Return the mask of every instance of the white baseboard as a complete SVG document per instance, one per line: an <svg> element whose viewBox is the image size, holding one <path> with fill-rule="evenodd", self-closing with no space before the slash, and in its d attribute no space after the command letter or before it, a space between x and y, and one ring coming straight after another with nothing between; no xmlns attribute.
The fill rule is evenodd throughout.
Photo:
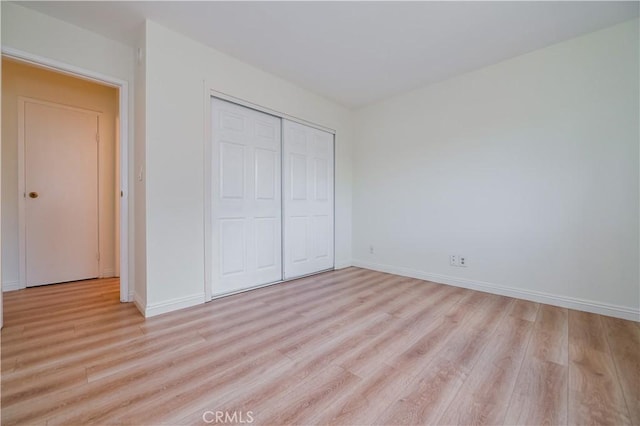
<svg viewBox="0 0 640 426"><path fill-rule="evenodd" d="M335 264L334 269L337 270L347 268L352 266L352 262L350 261L336 261Z"/></svg>
<svg viewBox="0 0 640 426"><path fill-rule="evenodd" d="M186 308L200 304L204 304L205 293L200 293L184 297L173 299L158 303L148 304L142 310L140 300L135 300L136 305L141 311L146 318L177 310Z"/></svg>
<svg viewBox="0 0 640 426"><path fill-rule="evenodd" d="M5 292L13 291L22 289L23 287L20 286L20 282L18 281L6 281L2 282L2 291Z"/></svg>
<svg viewBox="0 0 640 426"><path fill-rule="evenodd" d="M353 260L353 266L434 282L495 294L561 307L609 316L640 322L640 310L633 308L576 298L529 290L519 289L486 282L429 273L408 268L357 260Z"/></svg>
<svg viewBox="0 0 640 426"><path fill-rule="evenodd" d="M146 302L142 300L138 296L138 295L133 293L132 298L134 304L142 315L145 316L145 310Z"/></svg>
<svg viewBox="0 0 640 426"><path fill-rule="evenodd" d="M130 291L128 295L128 299L127 300L128 302L132 302L135 301L135 295L133 291Z"/></svg>
<svg viewBox="0 0 640 426"><path fill-rule="evenodd" d="M113 268L107 268L102 271L101 276L103 278L111 278L115 276L115 273Z"/></svg>

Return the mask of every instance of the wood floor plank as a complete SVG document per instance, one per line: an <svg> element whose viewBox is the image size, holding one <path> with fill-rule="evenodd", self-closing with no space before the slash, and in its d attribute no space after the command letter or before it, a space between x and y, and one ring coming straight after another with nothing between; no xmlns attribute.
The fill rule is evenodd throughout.
<svg viewBox="0 0 640 426"><path fill-rule="evenodd" d="M423 336L423 331L431 326L439 317L443 315L461 299L462 295L456 289L443 288L422 304L422 309L411 309L415 312L410 315L401 319L391 328L363 344L359 349L337 359L335 363L361 377L366 377L374 371L383 363L407 349Z"/></svg>
<svg viewBox="0 0 640 426"><path fill-rule="evenodd" d="M544 361L547 361L562 365L568 365L568 309L546 305L542 305L538 312L531 341L529 350L532 356Z"/></svg>
<svg viewBox="0 0 640 426"><path fill-rule="evenodd" d="M2 383L2 400L3 406L7 406L23 400L33 398L42 395L58 392L61 390L82 385L87 383L87 375L85 367L74 367L61 370L48 374L33 375L27 378L21 378L18 380L13 380Z"/></svg>
<svg viewBox="0 0 640 426"><path fill-rule="evenodd" d="M384 313L371 313L364 315L356 322L346 327L342 324L326 334L319 330L312 339L304 335L305 330L300 332L297 336L289 336L277 345L279 352L295 360L318 356L326 352L327 356L322 358L326 364L345 354L349 353L357 348L373 335L386 328L392 323L392 316Z"/></svg>
<svg viewBox="0 0 640 426"><path fill-rule="evenodd" d="M447 340L457 328L458 324L447 319L441 317L432 322L427 328L421 331L422 335L405 350L387 359L385 362L399 370L411 374L422 369L429 362L433 359L433 354L437 353L440 348L446 344Z"/></svg>
<svg viewBox="0 0 640 426"><path fill-rule="evenodd" d="M640 361L638 354L640 351L640 330L635 323L621 319L603 316L601 319L608 342L610 350L616 369L618 380L622 388L631 419L631 424L640 425Z"/></svg>
<svg viewBox="0 0 640 426"><path fill-rule="evenodd" d="M190 414L191 421L200 419L204 411L221 407L235 396L242 395L247 388L252 388L268 380L281 380L292 367L293 362L275 351L268 352L264 350L261 355L250 359L244 363L236 365L220 374L214 374L202 377L195 382L190 382L175 392L164 392L157 397L149 400L144 404L139 404L131 407L115 418L117 422L125 424L184 424L183 419ZM190 421L186 424L194 424Z"/></svg>
<svg viewBox="0 0 640 426"><path fill-rule="evenodd" d="M19 422L38 420L44 417L54 422L66 423L71 419L83 423L99 417L106 412L115 411L117 407L130 404L134 398L139 401L144 397L150 397L168 387L170 382L183 381L187 377L197 377L208 370L223 370L242 360L253 355L256 348L260 348L264 341L269 341L280 329L270 328L264 330L259 339L247 340L238 339L232 344L222 345L212 352L211 348L207 346L197 348L175 359L169 354L151 360L132 371L124 370L100 380L61 393L53 398L36 398L28 410L15 420ZM15 406L9 406L12 415ZM120 387L122 392L113 392ZM24 411L17 407L16 412ZM296 326L289 322L288 326Z"/></svg>
<svg viewBox="0 0 640 426"><path fill-rule="evenodd" d="M137 342L129 347L122 348L117 354L106 359L101 357L92 362L85 362L85 366L87 382L92 382L125 370L130 369L147 362L158 353L169 354L173 356L180 356L180 353L192 350L192 346L203 346L207 342L196 332L182 333L170 340L164 338L154 341Z"/></svg>
<svg viewBox="0 0 640 426"><path fill-rule="evenodd" d="M24 332L25 327L21 326L17 328L13 327L8 328L5 336L5 328L3 327L2 331L4 337L3 342L11 347L12 342L25 343L29 340L36 341L42 337L48 337L66 333L70 331L75 331L73 324L61 324L57 323L53 330L50 328L44 328L36 332L34 331L27 333Z"/></svg>
<svg viewBox="0 0 640 426"><path fill-rule="evenodd" d="M640 327L637 323L357 268L348 268L221 298L202 305L144 320L133 304L120 304L118 279L94 280L26 289L5 294L5 325L0 336L1 357L0 416L2 425L43 424L146 424L153 425L202 424L204 411L227 411L227 423L234 424L251 410L256 424L640 424Z"/></svg>
<svg viewBox="0 0 640 426"><path fill-rule="evenodd" d="M494 329L498 322L509 312L514 300L507 297L477 292L470 293L465 293L459 304L445 314L453 322L464 324L466 328L479 329L486 329L488 324Z"/></svg>
<svg viewBox="0 0 640 426"><path fill-rule="evenodd" d="M470 293L456 308L455 312L448 313L446 319L460 325L456 332L421 371L416 372L415 378L395 402L376 420L375 424L434 424L449 406L479 359L485 347L512 303L511 299L499 297L490 297L481 293ZM483 307L478 310L472 308Z"/></svg>
<svg viewBox="0 0 640 426"><path fill-rule="evenodd" d="M132 339L143 335L142 331L136 326L129 327L118 329L105 333L67 341L61 341L42 348L40 350L25 354L18 359L17 370L24 370L34 366L49 364L53 363L68 357L74 357L78 354L92 350L99 351L111 345L116 345L124 339Z"/></svg>
<svg viewBox="0 0 640 426"><path fill-rule="evenodd" d="M176 409L191 396L198 395L204 390L213 394L225 392L242 379L280 361L282 357L275 352L259 354L250 354L227 364L225 368L215 368L226 365L218 361L208 360L204 356L196 363L184 364L179 374L166 374L162 381L162 386L158 388L144 387L139 387L125 397L100 402L101 405L95 404L89 409L85 409L71 414L67 411L49 419L47 424L58 424L62 425L95 423L102 424L111 422L139 424L139 422L148 422L154 425L154 420L174 415Z"/></svg>
<svg viewBox="0 0 640 426"><path fill-rule="evenodd" d="M506 424L533 424L548 425L567 424L568 412L568 335L567 310L546 305L542 305L537 312L535 319L532 336L518 377L505 420Z"/></svg>
<svg viewBox="0 0 640 426"><path fill-rule="evenodd" d="M515 300L511 307L510 311L510 315L518 318L533 322L536 318L540 304L524 300Z"/></svg>
<svg viewBox="0 0 640 426"><path fill-rule="evenodd" d="M341 393L350 393L362 379L339 367L330 366L322 370L320 374L311 376L294 386L279 400L280 404L272 402L266 406L258 407L255 412L256 423L263 425L303 424L312 420L313 415L322 412L336 400Z"/></svg>
<svg viewBox="0 0 640 426"><path fill-rule="evenodd" d="M384 364L370 376L360 381L350 393L341 392L340 396L335 403L305 420L315 424L365 425L374 423L379 416L386 410L391 401L396 400L398 396L413 380L412 376L394 368Z"/></svg>
<svg viewBox="0 0 640 426"><path fill-rule="evenodd" d="M353 328L357 321L361 321L369 315L373 313L379 313L379 309L375 306L387 297L386 293L379 293L376 297L371 299L366 303L355 302L353 307L348 306L341 308L339 313L331 310L327 313L315 318L319 319L311 327L300 331L301 336L297 339L289 344L282 343L279 349L281 352L290 357L297 357L296 353L300 352L304 353L305 348L309 348L313 351L316 346L321 344L326 341L333 339L336 333L345 328ZM308 333L314 330L318 330L318 333ZM385 317L389 317L389 315L383 312Z"/></svg>
<svg viewBox="0 0 640 426"><path fill-rule="evenodd" d="M286 395L291 391L291 387L299 383L313 381L317 382L323 380L314 378L326 371L328 363L326 358L337 346L326 348L315 356L297 361L293 361L285 373L276 375L277 379L259 381L252 387L244 391L231 396L223 401L218 401L217 409L227 412L246 412L251 411L257 415L261 415L263 419L269 414L269 407L280 402L273 402L284 400ZM196 411L182 420L180 424L191 424L201 416L202 412ZM332 372L342 372L344 369L334 367Z"/></svg>
<svg viewBox="0 0 640 426"><path fill-rule="evenodd" d="M631 424L630 416L613 361L599 315L575 311L569 311L569 414L568 423L572 425L590 424L609 425L626 425Z"/></svg>
<svg viewBox="0 0 640 426"><path fill-rule="evenodd" d="M203 393L181 405L168 416L158 420L158 422L168 422L165 424L182 425L201 424L204 411L218 411L225 410L233 413L232 407L237 407L245 401L252 407L258 407L256 401L260 401L264 398L270 398L280 390L285 393L288 382L294 374L297 380L303 379L294 373L301 363L292 360L285 356L281 356L278 361L270 365L262 372L245 377L245 380L239 380L235 386L227 392ZM320 370L303 369L309 374ZM135 424L127 419L124 423Z"/></svg>
<svg viewBox="0 0 640 426"><path fill-rule="evenodd" d="M542 425L556 425L567 424L568 407L567 400L568 366L540 360L534 357L530 357L525 360L520 371L505 419L505 424Z"/></svg>
<svg viewBox="0 0 640 426"><path fill-rule="evenodd" d="M452 402L437 423L444 424L503 424L508 405L528 342L531 334L532 326L531 322L508 316L502 320L498 329L489 342L481 358L476 364Z"/></svg>

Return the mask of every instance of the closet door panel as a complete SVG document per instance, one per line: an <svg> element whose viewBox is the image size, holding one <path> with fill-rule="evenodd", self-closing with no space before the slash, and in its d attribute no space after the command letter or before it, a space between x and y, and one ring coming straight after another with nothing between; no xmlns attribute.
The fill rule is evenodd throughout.
<svg viewBox="0 0 640 426"><path fill-rule="evenodd" d="M294 264L304 263L309 261L309 249L308 244L309 240L308 235L308 217L304 216L289 216L287 231L289 237L287 240L285 250L288 254L287 258Z"/></svg>
<svg viewBox="0 0 640 426"><path fill-rule="evenodd" d="M240 144L225 142L221 142L219 151L220 155L220 167L221 199L244 199L244 174L245 146Z"/></svg>
<svg viewBox="0 0 640 426"><path fill-rule="evenodd" d="M233 219L222 219L219 221L220 227L220 243L222 256L221 257L221 266L220 270L222 277L228 277L237 274L245 273L245 255L246 249L245 245L246 239L246 218L235 218Z"/></svg>
<svg viewBox="0 0 640 426"><path fill-rule="evenodd" d="M334 249L333 172L334 156L332 134L283 119L284 129L283 149L284 153L283 175L284 201L283 223L284 229L284 278L288 279L333 268L334 264Z"/></svg>
<svg viewBox="0 0 640 426"><path fill-rule="evenodd" d="M317 215L312 218L311 232L312 236L311 238L314 244L314 252L316 256L316 259L328 258L332 251L330 245L332 242L327 231L330 227L331 220L328 215Z"/></svg>
<svg viewBox="0 0 640 426"><path fill-rule="evenodd" d="M279 240L281 239L280 230L280 218L271 218L256 218L255 223L255 241L256 263L256 267L258 271L273 269L280 269L279 261L280 257L273 248L280 246ZM281 276L276 279L281 279Z"/></svg>
<svg viewBox="0 0 640 426"><path fill-rule="evenodd" d="M279 118L212 97L212 207L212 292L214 296L282 280L281 242L281 124Z"/></svg>

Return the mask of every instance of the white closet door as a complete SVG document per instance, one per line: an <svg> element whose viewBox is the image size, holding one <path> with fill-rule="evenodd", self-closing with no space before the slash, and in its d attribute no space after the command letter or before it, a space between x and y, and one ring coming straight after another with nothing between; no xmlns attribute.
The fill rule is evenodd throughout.
<svg viewBox="0 0 640 426"><path fill-rule="evenodd" d="M284 172L283 176L284 206L284 278L288 279L333 268L334 264L334 170L333 135L313 128L283 119L284 127Z"/></svg>
<svg viewBox="0 0 640 426"><path fill-rule="evenodd" d="M212 165L213 263L213 296L272 282L282 280L281 239L281 123L279 118L231 103L212 98L212 118L213 154Z"/></svg>

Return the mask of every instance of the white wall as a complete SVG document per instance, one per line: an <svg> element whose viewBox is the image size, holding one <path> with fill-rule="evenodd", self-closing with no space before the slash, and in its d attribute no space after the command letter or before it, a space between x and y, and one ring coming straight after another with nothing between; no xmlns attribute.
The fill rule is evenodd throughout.
<svg viewBox="0 0 640 426"><path fill-rule="evenodd" d="M1 2L2 14L2 47L15 49L93 72L127 81L130 91L134 89L133 84L134 61L132 48L106 38L94 33L9 2ZM133 125L134 121L133 110L133 96L129 96L129 157L133 158ZM134 254L133 223L130 219L129 252ZM129 192L129 217L133 218L133 192ZM129 272L129 281L133 282L134 265L130 261ZM130 161L129 182L133 182L133 161Z"/></svg>
<svg viewBox="0 0 640 426"><path fill-rule="evenodd" d="M147 260L147 314L151 315L181 306L202 302L204 294L204 171L205 81L217 90L244 100L335 129L336 137L336 265L349 265L351 256L351 115L350 111L308 91L196 42L153 22L147 22L146 43L146 79L147 91L146 120Z"/></svg>
<svg viewBox="0 0 640 426"><path fill-rule="evenodd" d="M362 266L585 309L639 319L640 296L639 273L639 74L638 19L540 50L366 107L354 113L354 263ZM468 268L449 267L449 254L466 255Z"/></svg>

